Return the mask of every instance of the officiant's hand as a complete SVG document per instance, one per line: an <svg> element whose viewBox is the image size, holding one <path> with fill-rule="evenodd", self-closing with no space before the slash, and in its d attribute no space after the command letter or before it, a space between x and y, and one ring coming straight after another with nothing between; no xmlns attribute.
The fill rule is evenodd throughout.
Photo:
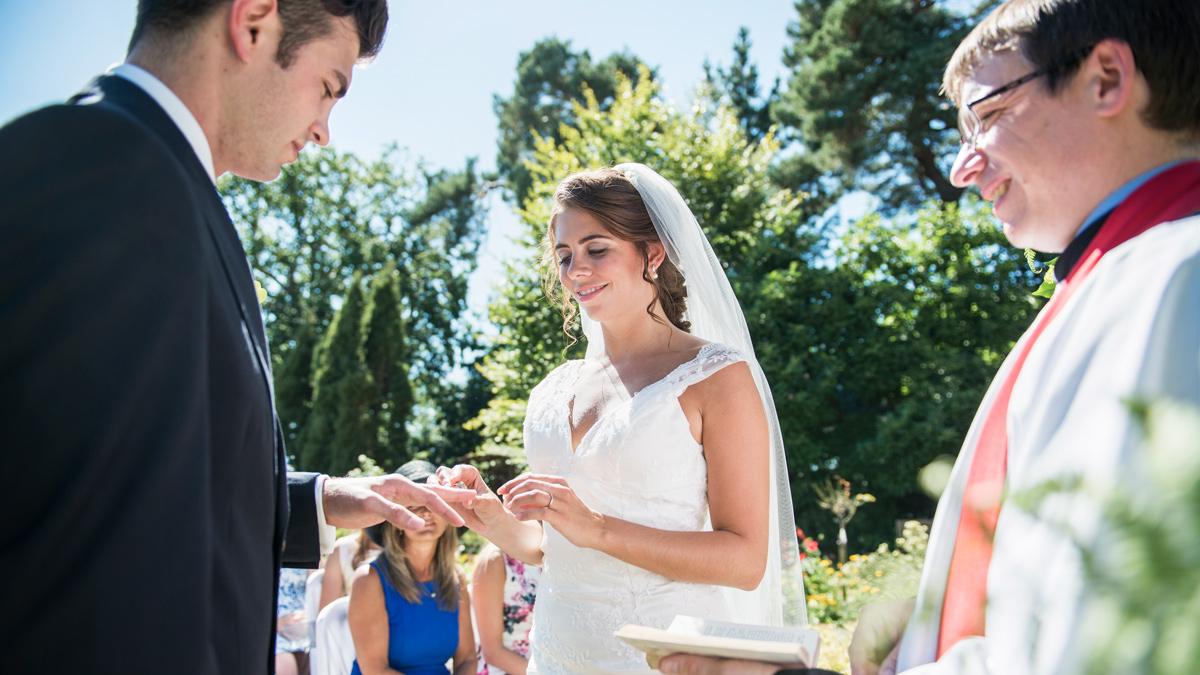
<svg viewBox="0 0 1200 675"><path fill-rule="evenodd" d="M478 469L471 465L461 464L451 468L439 467L431 480L445 487L464 487L472 492L470 498L451 505L462 518L467 527L485 536L492 530L513 517L505 509L500 499L487 485Z"/></svg>
<svg viewBox="0 0 1200 675"><path fill-rule="evenodd" d="M662 673L680 675L773 675L788 666L758 662L715 658L685 654L675 654L663 658L658 664L658 668ZM803 667L801 663L794 667Z"/></svg>
<svg viewBox="0 0 1200 675"><path fill-rule="evenodd" d="M565 478L550 475L525 473L511 480L496 491L504 500L504 504L519 521L538 520L549 523L572 543L582 548L599 548L604 528L604 516L588 507L569 485Z"/></svg>
<svg viewBox="0 0 1200 675"><path fill-rule="evenodd" d="M852 675L895 675L900 640L913 612L915 598L901 600L882 601L866 605L861 612L849 649Z"/></svg>
<svg viewBox="0 0 1200 675"><path fill-rule="evenodd" d="M423 506L456 526L463 525L463 519L450 504L472 499L476 494L471 490L419 484L397 474L355 478L329 478L324 481L322 496L324 514L328 524L348 529L359 529L373 525L385 520L402 529L422 529L426 521L401 505Z"/></svg>

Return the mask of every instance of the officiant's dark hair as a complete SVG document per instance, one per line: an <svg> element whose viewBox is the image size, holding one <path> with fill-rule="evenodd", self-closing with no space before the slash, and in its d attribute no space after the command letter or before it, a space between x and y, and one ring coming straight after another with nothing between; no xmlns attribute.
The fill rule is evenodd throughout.
<svg viewBox="0 0 1200 675"><path fill-rule="evenodd" d="M649 269L649 243L662 243L643 200L633 183L621 172L612 168L602 168L572 174L559 183L555 195L555 204L544 241L543 267L544 271L544 288L548 296L562 305L563 332L575 342L570 328L579 310L562 288L558 278L555 228L558 215L570 207L591 213L610 232L619 239L632 242L643 256L642 278L655 287L656 297L645 309L656 322L665 323L663 318L655 310L656 305L660 306L668 322L686 332L690 332L691 326L684 318L687 293L683 275L669 259L664 259L657 268L657 278L652 278Z"/></svg>
<svg viewBox="0 0 1200 675"><path fill-rule="evenodd" d="M946 69L943 80L943 92L956 104L961 104L962 88L973 71L990 55L1010 51L1019 52L1033 68L1047 71L1038 85L1056 95L1072 77L1097 43L1105 39L1116 39L1129 45L1138 71L1145 77L1150 93L1149 101L1140 115L1148 126L1161 131L1178 133L1189 142L1200 142L1200 61L1197 54L1197 37L1200 33L1200 6L1196 0L1008 0L991 12L958 46Z"/></svg>
<svg viewBox="0 0 1200 675"><path fill-rule="evenodd" d="M359 59L368 59L377 55L381 48L388 20L387 0L278 0L278 10L284 31L276 55L277 63L286 68L291 64L298 49L309 42L328 36L333 30L332 18L353 16L359 39ZM167 39L186 32L219 8L229 4L230 0L139 0L135 25L129 46L130 51L143 38L151 36Z"/></svg>

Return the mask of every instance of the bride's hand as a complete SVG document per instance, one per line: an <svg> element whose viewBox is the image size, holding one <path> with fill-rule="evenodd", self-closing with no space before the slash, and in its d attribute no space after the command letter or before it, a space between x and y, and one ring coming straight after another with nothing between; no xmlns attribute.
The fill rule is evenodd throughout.
<svg viewBox="0 0 1200 675"><path fill-rule="evenodd" d="M496 492L504 498L504 505L519 521L538 520L550 523L572 543L583 548L598 548L603 532L604 516L588 507L563 477L540 474L522 474L500 487Z"/></svg>
<svg viewBox="0 0 1200 675"><path fill-rule="evenodd" d="M505 509L499 497L489 488L478 470L472 465L460 464L451 468L439 467L429 481L445 486L454 487L464 487L475 491L476 496L462 503L452 503L452 507L462 518L470 529L485 535L489 530L512 516Z"/></svg>

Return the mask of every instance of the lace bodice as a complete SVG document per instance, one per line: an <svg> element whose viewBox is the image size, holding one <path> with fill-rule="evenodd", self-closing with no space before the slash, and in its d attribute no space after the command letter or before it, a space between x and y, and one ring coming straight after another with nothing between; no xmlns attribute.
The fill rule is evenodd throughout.
<svg viewBox="0 0 1200 675"><path fill-rule="evenodd" d="M557 368L538 385L530 395L524 429L528 462L532 471L563 476L586 504L604 514L663 530L694 531L710 529L707 496L707 469L702 446L696 442L677 399L688 387L745 358L724 344L704 344L695 357L603 413L572 452L569 413L574 387L584 361L570 361ZM613 637L613 632L626 622L666 628L675 614L725 616L722 588L673 581L594 550L577 548L547 523L544 527L544 563L533 629L531 671L549 673L650 672L641 653Z"/></svg>

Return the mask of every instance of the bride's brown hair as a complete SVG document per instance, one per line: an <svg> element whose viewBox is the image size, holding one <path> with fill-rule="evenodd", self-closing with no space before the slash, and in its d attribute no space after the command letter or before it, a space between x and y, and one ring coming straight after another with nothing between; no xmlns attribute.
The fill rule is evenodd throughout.
<svg viewBox="0 0 1200 675"><path fill-rule="evenodd" d="M633 243L643 258L642 278L655 288L655 298L645 309L656 322L665 323L664 318L655 311L655 305L661 307L667 322L688 333L692 325L684 319L687 292L682 272L666 257L657 268L657 278L651 278L649 271L649 243L662 244L644 202L633 183L621 172L612 168L601 168L572 174L559 183L554 196L555 203L544 240L543 263L544 272L543 287L548 297L560 304L563 318L563 331L574 343L578 339L571 334L570 328L579 310L559 283L555 227L558 216L568 208L579 209L592 215L616 238Z"/></svg>

